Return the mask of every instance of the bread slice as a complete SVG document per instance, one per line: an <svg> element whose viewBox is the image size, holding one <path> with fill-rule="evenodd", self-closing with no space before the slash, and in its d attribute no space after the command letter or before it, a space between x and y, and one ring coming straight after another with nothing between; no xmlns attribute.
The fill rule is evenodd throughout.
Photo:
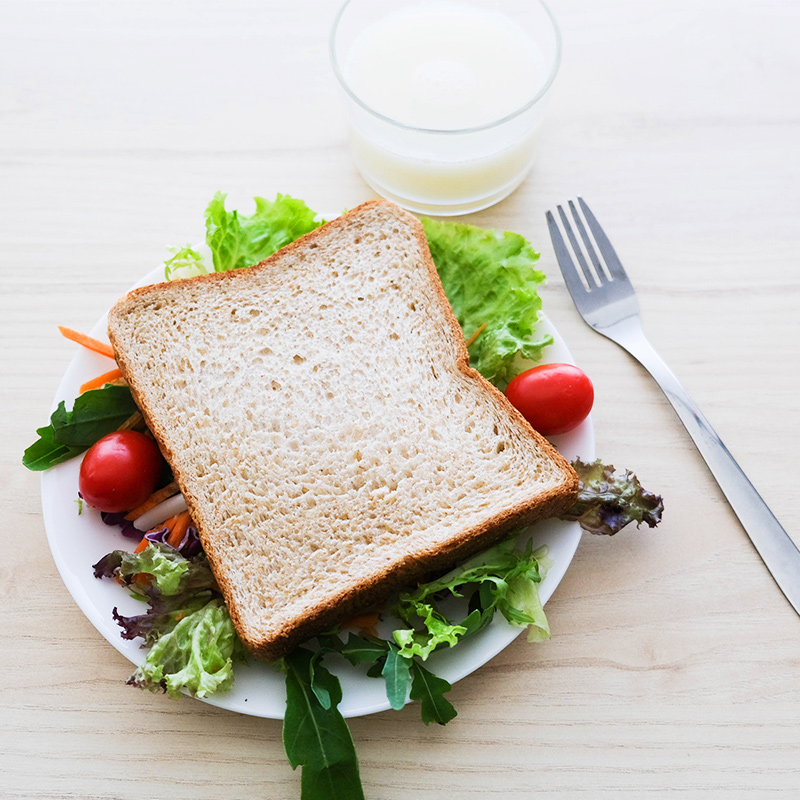
<svg viewBox="0 0 800 800"><path fill-rule="evenodd" d="M578 478L561 456L523 420L500 393L469 366L464 339L441 286L419 221L387 201L372 201L354 209L251 268L150 286L132 292L116 304L109 315L109 334L120 367L183 492L238 633L250 650L269 661L353 613L385 599L395 590L491 545L506 532L564 511L574 500Z"/></svg>

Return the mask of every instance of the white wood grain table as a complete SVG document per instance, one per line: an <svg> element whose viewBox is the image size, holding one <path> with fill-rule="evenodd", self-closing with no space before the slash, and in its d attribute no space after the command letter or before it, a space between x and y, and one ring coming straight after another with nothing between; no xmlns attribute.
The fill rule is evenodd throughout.
<svg viewBox="0 0 800 800"><path fill-rule="evenodd" d="M552 0L566 43L538 166L514 196L469 221L524 233L543 253L545 308L595 382L597 449L604 459L634 470L666 499L665 521L657 531L625 531L611 540L586 536L566 577L547 607L554 638L536 647L520 640L451 691L460 716L445 728L421 726L416 707L351 721L370 800L409 798L795 798L800 796L800 621L776 588L659 391L632 359L580 323L558 275L544 224L544 209L581 192L605 224L639 292L647 330L792 535L799 538L800 275L799 51L800 6L792 0L608 0ZM130 667L82 616L61 582L45 542L37 477L20 466L21 452L45 422L58 381L74 351L56 332L57 323L86 330L132 282L163 260L166 246L203 238L202 211L215 190L229 191L236 202L286 191L331 214L373 196L352 167L339 103L327 60L327 36L335 2L151 2L1 0L0 19L0 274L2 278L2 549L0 565L0 796L7 798L298 798L300 783L283 758L279 722L239 716L188 699L174 702L124 686Z"/></svg>

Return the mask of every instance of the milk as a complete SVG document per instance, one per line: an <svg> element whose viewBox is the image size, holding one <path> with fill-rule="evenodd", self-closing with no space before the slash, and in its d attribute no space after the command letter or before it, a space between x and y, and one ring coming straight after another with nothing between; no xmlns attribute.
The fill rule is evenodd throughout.
<svg viewBox="0 0 800 800"><path fill-rule="evenodd" d="M532 162L543 108L541 96L554 77L553 54L546 54L532 35L512 18L492 9L455 2L392 4L396 9L362 27L341 54L341 80L349 98L352 153L364 178L379 193L417 211L439 214L463 213L490 205L510 193L521 182ZM544 13L544 23L553 21Z"/></svg>
<svg viewBox="0 0 800 800"><path fill-rule="evenodd" d="M344 75L355 95L375 111L405 125L420 128L451 131L494 123L518 110L534 97L545 73L542 54L531 37L510 19L494 11L453 3L429 3L404 9L369 26L355 39L344 64Z"/></svg>

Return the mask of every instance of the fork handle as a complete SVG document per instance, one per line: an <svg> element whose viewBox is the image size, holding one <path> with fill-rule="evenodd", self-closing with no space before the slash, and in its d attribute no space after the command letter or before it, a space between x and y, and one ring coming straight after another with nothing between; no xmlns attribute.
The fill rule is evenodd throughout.
<svg viewBox="0 0 800 800"><path fill-rule="evenodd" d="M605 335L614 334L614 339L649 371L677 413L759 554L790 603L800 614L800 551L776 518L703 414L666 363L647 339L639 325L623 319L615 328L621 327L625 330L602 331ZM624 344L617 341L617 335L624 339Z"/></svg>

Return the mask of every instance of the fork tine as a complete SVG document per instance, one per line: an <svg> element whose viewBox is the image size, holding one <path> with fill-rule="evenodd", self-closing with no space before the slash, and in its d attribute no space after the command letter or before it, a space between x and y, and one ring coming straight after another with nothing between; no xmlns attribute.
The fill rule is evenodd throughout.
<svg viewBox="0 0 800 800"><path fill-rule="evenodd" d="M582 279L587 290L597 283L596 282L586 261L580 246L575 236L569 221L562 207L558 204L557 208L565 231L579 265L576 269Z"/></svg>
<svg viewBox="0 0 800 800"><path fill-rule="evenodd" d="M547 210L546 218L552 242L558 263L569 292L572 297L578 297L588 291L578 273L578 269L571 256L568 248L562 236L557 223L551 211Z"/></svg>
<svg viewBox="0 0 800 800"><path fill-rule="evenodd" d="M593 234L607 267L611 278L615 280L627 280L627 275L615 250L593 213L582 198L578 196L578 201L588 224Z"/></svg>
<svg viewBox="0 0 800 800"><path fill-rule="evenodd" d="M598 285L602 284L606 278L606 274L598 257L593 244L577 211L574 203L570 200L568 203L585 248L593 265L595 270L596 280Z"/></svg>

